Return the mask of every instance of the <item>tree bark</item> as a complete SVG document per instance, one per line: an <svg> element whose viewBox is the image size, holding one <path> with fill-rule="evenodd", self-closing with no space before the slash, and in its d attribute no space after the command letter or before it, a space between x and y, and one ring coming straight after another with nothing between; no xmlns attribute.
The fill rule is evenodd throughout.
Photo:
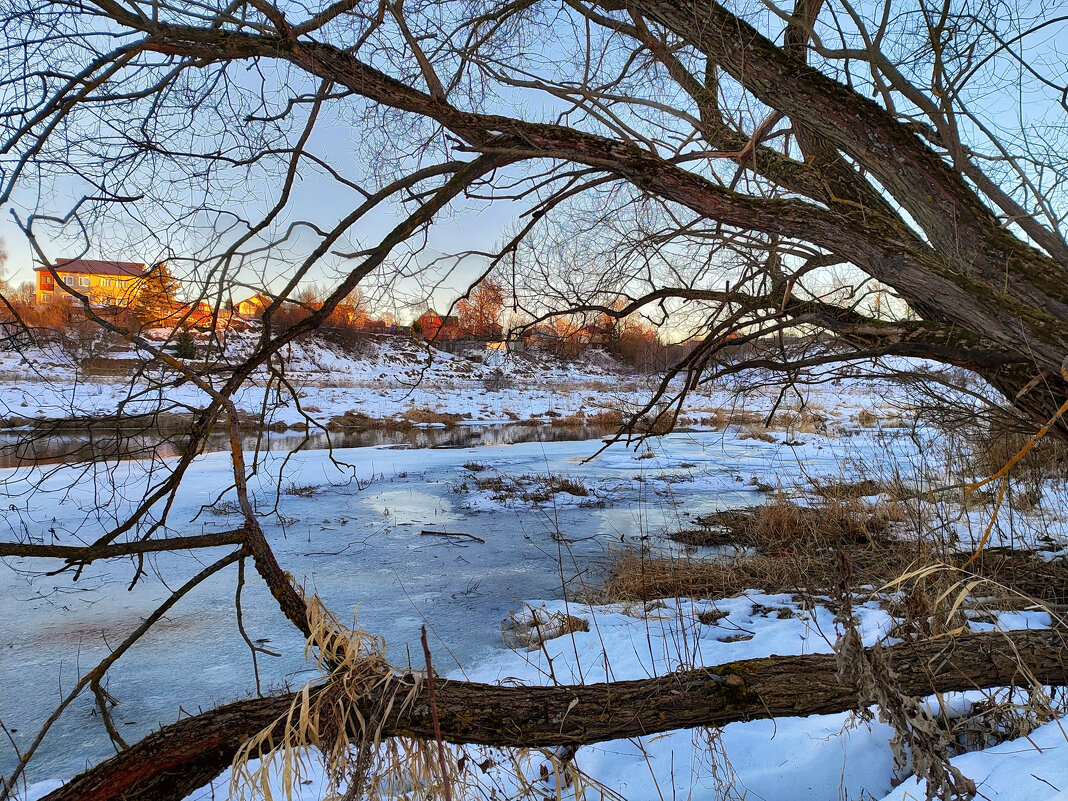
<svg viewBox="0 0 1068 801"><path fill-rule="evenodd" d="M443 739L456 744L468 743L507 747L573 746L690 728L765 718L835 713L857 707L856 691L837 682L837 658L831 654L750 659L643 680L569 686L514 687L452 681L438 683L436 703ZM297 695L289 694L239 701L169 725L45 797L45 801L130 801L137 800L178 801L225 770L243 743L284 716ZM884 652L903 693L914 696L1029 683L1068 685L1068 649L1063 631L1022 631L970 634L952 639L894 645ZM397 704L383 724L382 736L433 737L431 717L425 686L422 695L400 712ZM360 705L369 713L377 699L370 698ZM329 684L317 692L336 692Z"/></svg>

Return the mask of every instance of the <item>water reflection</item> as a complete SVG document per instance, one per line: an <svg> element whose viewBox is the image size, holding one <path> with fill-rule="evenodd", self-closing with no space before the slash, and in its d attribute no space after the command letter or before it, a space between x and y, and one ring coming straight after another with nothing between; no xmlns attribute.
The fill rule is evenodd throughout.
<svg viewBox="0 0 1068 801"><path fill-rule="evenodd" d="M563 427L529 423L471 424L445 428L369 429L325 433L275 432L268 431L242 437L245 450L309 450L374 446L392 446L402 448L464 448L538 441L578 441L608 437L616 431L613 426L589 425ZM185 453L189 437L181 432L135 431L95 427L79 432L66 431L58 432L39 431L0 434L0 468L11 468L39 464L73 464L109 460L177 457ZM223 433L209 436L204 452L222 451L229 448L229 440Z"/></svg>

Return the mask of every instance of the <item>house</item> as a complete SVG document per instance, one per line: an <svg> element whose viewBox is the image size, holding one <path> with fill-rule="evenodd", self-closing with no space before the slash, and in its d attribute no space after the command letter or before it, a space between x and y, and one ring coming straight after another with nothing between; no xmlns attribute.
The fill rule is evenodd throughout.
<svg viewBox="0 0 1068 801"><path fill-rule="evenodd" d="M258 293L233 305L233 309L238 316L246 320L259 318L263 313L263 311L275 301L264 293Z"/></svg>
<svg viewBox="0 0 1068 801"><path fill-rule="evenodd" d="M126 306L137 292L136 282L147 272L147 264L106 260L75 259L77 260L61 259L54 265L61 281L75 291L88 296L92 303L101 305ZM63 290L56 287L52 273L46 267L36 267L35 300L38 305L50 303L56 296L69 297Z"/></svg>
<svg viewBox="0 0 1068 801"><path fill-rule="evenodd" d="M225 328L226 314L216 315L213 306L206 301L201 300L195 304L174 303L172 318L184 321L184 325L202 330L209 330L213 328L217 317Z"/></svg>
<svg viewBox="0 0 1068 801"><path fill-rule="evenodd" d="M469 333L456 316L449 316L443 317L437 314L433 309L429 309L413 322L413 330L418 330L424 339L431 340L448 340L465 338Z"/></svg>

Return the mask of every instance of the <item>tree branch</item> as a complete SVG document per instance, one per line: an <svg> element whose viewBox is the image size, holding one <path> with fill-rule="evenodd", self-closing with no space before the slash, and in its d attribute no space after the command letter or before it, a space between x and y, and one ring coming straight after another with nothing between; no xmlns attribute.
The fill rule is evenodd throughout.
<svg viewBox="0 0 1068 801"><path fill-rule="evenodd" d="M160 539L151 539L105 545L69 546L26 543L0 542L0 557L54 558L65 559L68 563L87 564L96 560L115 558L137 554L224 546L243 543L245 536L243 528L231 531Z"/></svg>
<svg viewBox="0 0 1068 801"><path fill-rule="evenodd" d="M574 746L691 728L774 717L829 714L855 708L859 700L853 688L838 684L835 654L750 659L648 679L601 684L516 687L443 680L435 689L442 739L457 744L470 743L506 747ZM292 694L239 701L167 726L46 796L42 801L178 801L225 770L243 743L267 727L279 727L300 694ZM907 642L885 649L884 655L904 693L917 696L998 686L1068 684L1068 649L1061 631L985 632L920 643ZM381 736L434 737L426 683L412 703L395 704L382 724ZM359 705L365 713L374 708L380 699L369 697ZM345 718L355 726L361 716L349 713ZM329 684L316 693L338 693Z"/></svg>

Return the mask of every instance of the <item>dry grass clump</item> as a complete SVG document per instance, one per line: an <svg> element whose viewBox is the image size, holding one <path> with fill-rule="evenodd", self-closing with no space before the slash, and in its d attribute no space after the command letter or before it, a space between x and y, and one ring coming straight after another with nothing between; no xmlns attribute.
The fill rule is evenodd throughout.
<svg viewBox="0 0 1068 801"><path fill-rule="evenodd" d="M866 409L862 409L857 413L856 418L859 425L866 428L874 427L878 422L878 416L873 412Z"/></svg>
<svg viewBox="0 0 1068 801"><path fill-rule="evenodd" d="M501 626L505 646L511 648L525 648L529 650L536 650L545 642L575 632L589 632L590 628L588 619L560 612L549 612L544 609L530 609L528 613L511 613Z"/></svg>
<svg viewBox="0 0 1068 801"><path fill-rule="evenodd" d="M896 499L901 493L895 488L888 487L886 484L868 479L853 482L843 481L812 482L813 492L822 498L830 500L846 499L853 500L868 496L880 495L885 493Z"/></svg>
<svg viewBox="0 0 1068 801"><path fill-rule="evenodd" d="M440 412L426 408L409 408L402 414L400 419L372 417L356 410L349 410L342 414L334 416L327 422L326 427L329 431L377 429L382 430L404 430L420 425L434 425L439 424L449 427L456 425L465 418L458 414Z"/></svg>
<svg viewBox="0 0 1068 801"><path fill-rule="evenodd" d="M550 500L558 493L563 492L579 497L589 497L590 491L581 481L557 474L536 475L529 474L514 478L503 476L492 476L475 478L475 483L478 489L491 492L494 500L502 501L517 499L528 502L540 503Z"/></svg>
<svg viewBox="0 0 1068 801"><path fill-rule="evenodd" d="M733 536L729 529L722 527L709 526L701 528L686 529L671 533L669 537L674 541L687 546L704 547L714 547L734 544Z"/></svg>
<svg viewBox="0 0 1068 801"><path fill-rule="evenodd" d="M348 410L342 414L334 416L327 422L326 427L328 431L335 431L351 429L366 429L375 428L394 429L401 427L396 420L375 418L355 410Z"/></svg>
<svg viewBox="0 0 1068 801"><path fill-rule="evenodd" d="M949 746L952 754L959 754L989 748L1002 742L1027 737L1037 728L1064 714L1066 697L1061 690L1059 703L1055 696L1048 696L1031 688L1025 702L1014 702L1011 692L991 692L987 699L971 705L965 714L958 717L938 718L946 727L951 739Z"/></svg>
<svg viewBox="0 0 1068 801"><path fill-rule="evenodd" d="M598 425L608 427L617 427L623 425L624 417L621 411L613 409L600 409L589 413L579 411L566 415L556 416L551 424L561 427L579 427L589 425Z"/></svg>
<svg viewBox="0 0 1068 801"><path fill-rule="evenodd" d="M862 502L857 497L838 497L820 506L802 506L779 497L763 505L748 509L725 510L698 518L698 523L710 532L711 540L720 540L726 534L728 542L755 549L765 555L785 554L805 550L819 550L844 545L870 545L887 536L892 522L902 519L902 513L891 505L872 506Z"/></svg>
<svg viewBox="0 0 1068 801"><path fill-rule="evenodd" d="M1015 420L998 417L984 430L975 434L969 443L972 450L972 454L969 467L979 476L994 475L1031 440L1035 432L1022 428ZM1028 453L1014 466L1010 475L1032 483L1039 483L1047 478L1068 476L1068 445L1055 436L1047 436L1040 439Z"/></svg>
<svg viewBox="0 0 1068 801"><path fill-rule="evenodd" d="M728 409L720 407L702 411L698 420L701 424L711 426L717 429L721 429L731 426L744 427L756 425L762 423L762 418L760 414L753 411L737 408Z"/></svg>
<svg viewBox="0 0 1068 801"><path fill-rule="evenodd" d="M620 410L614 409L602 409L585 416L582 422L586 424L613 426L618 426L623 424L624 420L624 415Z"/></svg>
<svg viewBox="0 0 1068 801"><path fill-rule="evenodd" d="M397 670L385 657L385 641L358 628L342 626L315 595L307 600L310 631L305 656L315 662L324 676L297 693L288 713L250 740L235 757L230 795L238 799L283 797L290 800L300 795L306 778L322 763L329 781L325 798L336 799L389 798L426 799L483 797L488 781L491 797L504 797L508 785L526 789L525 797L556 797L551 788L570 788L576 798L584 798L587 789L611 801L623 800L582 772L565 749L555 753L537 749L506 749L465 747L400 736L382 738L383 724L391 716L428 715L422 687L426 679L422 672ZM586 621L568 616L560 623L547 616L542 618L543 630L551 624L576 631L589 629Z"/></svg>
<svg viewBox="0 0 1068 801"><path fill-rule="evenodd" d="M662 597L718 597L758 588L770 592L804 591L825 594L839 582L838 554L844 553L850 562L855 583L879 585L906 571L924 553L920 546L890 537L891 525L903 516L895 504L871 506L856 499L838 499L816 507L805 507L780 498L752 509L720 511L697 519L702 528L680 532L672 537L688 545L733 545L750 549L755 553L728 560L693 560L680 557L648 559L638 554L624 553L618 559L614 576L605 589L610 599L635 600Z"/></svg>
<svg viewBox="0 0 1068 801"><path fill-rule="evenodd" d="M806 590L815 583L830 586L806 570L811 560L797 561L757 555L729 561L695 560L679 557L648 558L640 553L627 551L616 556L612 577L604 586L604 602L641 601L667 597L711 598L732 596L748 590L759 589L774 593Z"/></svg>
<svg viewBox="0 0 1068 801"><path fill-rule="evenodd" d="M738 439L743 440L756 440L770 443L774 443L778 441L776 437L767 429L762 426L752 424L742 427L738 433Z"/></svg>
<svg viewBox="0 0 1068 801"><path fill-rule="evenodd" d="M454 426L463 419L462 415L450 413L441 412L427 408L409 408L404 412L402 416L404 420L414 425L442 424L446 426Z"/></svg>
<svg viewBox="0 0 1068 801"><path fill-rule="evenodd" d="M818 595L832 594L841 581L842 559L849 565L851 586L881 588L894 592L892 612L909 623L896 636L932 635L962 625L961 612L981 615L984 607L998 610L1064 606L1068 601L1068 565L1064 559L1048 561L1028 551L989 549L973 559L973 552L934 553L926 543L902 541L877 532L894 521L893 505L865 521L829 506L797 514L780 502L761 515L750 515L737 511L719 513L718 520L732 523L683 533L677 539L692 544L744 544L755 552L729 559L693 559L681 556L651 558L639 552L625 551L615 556L612 576L603 589L602 601L643 601L667 597L717 598L757 589L773 593L803 592ZM773 521L791 520L795 527L789 531L774 529ZM835 529L835 520L845 519L854 529L844 532ZM709 540L696 541L700 532L708 532Z"/></svg>
<svg viewBox="0 0 1068 801"><path fill-rule="evenodd" d="M315 595L310 597L307 604L310 632L305 651L324 674L325 681L315 682L297 694L288 713L245 744L235 758L231 794L243 799L247 792L272 799L271 774L276 768L285 798L291 798L309 771L312 749L320 752L334 794L347 784L354 797L361 797L361 789L376 795L379 787L413 784L441 785L436 756L428 745L413 743L403 759L396 754L384 756L399 746L394 739L389 741L391 748L382 749L381 727L387 715L407 709L419 695L424 677L414 672L400 673L385 658L385 641L358 628L343 627ZM249 762L260 758L260 765L253 770Z"/></svg>
<svg viewBox="0 0 1068 801"><path fill-rule="evenodd" d="M826 433L828 418L819 408L811 405L796 411L784 411L776 413L768 423L767 428L774 430L780 430L789 434L804 433L808 434L821 433Z"/></svg>
<svg viewBox="0 0 1068 801"><path fill-rule="evenodd" d="M1035 600L1044 605L1063 607L1068 604L1068 561L1063 557L1047 561L1040 556L1028 551L1018 551L1007 548L986 548L967 567L1005 590L997 599L998 609L1019 608L1032 605ZM970 555L962 554L954 558L953 564L961 567Z"/></svg>

